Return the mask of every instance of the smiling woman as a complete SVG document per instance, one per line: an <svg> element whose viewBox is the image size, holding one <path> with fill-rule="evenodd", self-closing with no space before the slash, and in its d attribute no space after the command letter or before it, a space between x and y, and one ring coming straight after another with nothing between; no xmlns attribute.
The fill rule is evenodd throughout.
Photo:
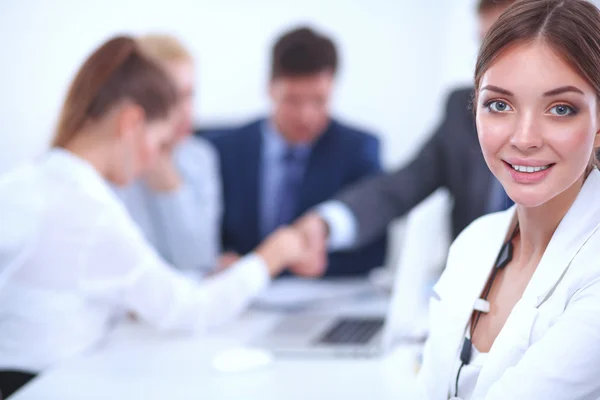
<svg viewBox="0 0 600 400"><path fill-rule="evenodd" d="M476 65L474 109L479 140L487 165L516 204L511 210L478 219L452 245L446 270L435 287L430 309L431 333L425 349L420 381L428 399L446 399L451 396L467 399L597 399L600 395L600 323L597 316L600 311L600 203L600 173L595 169L597 149L600 145L600 12L591 2L582 0L534 0L515 3L502 15L484 40Z"/></svg>
<svg viewBox="0 0 600 400"><path fill-rule="evenodd" d="M563 193L567 202L572 202L581 187L584 176L591 168L598 124L598 97L594 88L576 69L572 68L560 52L539 39L535 41L520 44L498 55L495 61L480 78L480 87L476 107L478 132L484 156L490 168L515 202L532 207L538 206Z"/></svg>
<svg viewBox="0 0 600 400"><path fill-rule="evenodd" d="M564 20L559 17L567 5L557 6L554 12L549 13L545 26L539 27L539 17L534 12L536 1L522 8L519 29L509 30L505 27L495 30L485 41L476 69L476 105L478 132L486 161L513 200L532 206L540 205L548 196L553 197L569 189L572 201L580 188L584 177L598 161L592 148L598 146L598 99L600 95L600 59L596 54L598 43L587 39L584 35L566 35L565 32L575 32L574 21ZM598 29L595 21L586 14L576 23L592 32ZM545 181L551 174L554 185L545 185L545 191L532 185ZM594 7L587 2L583 7Z"/></svg>

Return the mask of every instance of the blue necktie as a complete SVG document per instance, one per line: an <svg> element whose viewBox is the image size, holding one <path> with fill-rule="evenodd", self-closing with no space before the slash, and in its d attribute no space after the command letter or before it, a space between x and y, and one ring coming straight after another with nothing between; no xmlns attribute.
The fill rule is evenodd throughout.
<svg viewBox="0 0 600 400"><path fill-rule="evenodd" d="M283 170L282 179L279 186L278 197L278 206L274 229L280 226L289 224L295 219L297 211L297 205L304 172L304 163L299 154L297 149L292 148L288 148L285 153L282 162Z"/></svg>

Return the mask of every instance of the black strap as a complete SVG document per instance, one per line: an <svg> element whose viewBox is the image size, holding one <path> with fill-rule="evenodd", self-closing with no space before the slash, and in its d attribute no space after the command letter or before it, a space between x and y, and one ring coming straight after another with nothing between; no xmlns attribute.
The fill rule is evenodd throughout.
<svg viewBox="0 0 600 400"><path fill-rule="evenodd" d="M508 240L502 246L498 255L491 275L486 286L482 299L486 301L491 289L494 281L497 275L498 271L506 267L513 259L514 248L513 241L519 231L519 224L518 221ZM457 373L455 385L455 397L458 397L458 384L461 371L464 366L470 363L472 356L472 338L482 313L481 311L475 310L476 315L474 320L470 327L470 337L465 337L460 355L461 364Z"/></svg>
<svg viewBox="0 0 600 400"><path fill-rule="evenodd" d="M35 374L28 372L23 371L7 370L0 370L0 399L6 399L18 390L36 376Z"/></svg>

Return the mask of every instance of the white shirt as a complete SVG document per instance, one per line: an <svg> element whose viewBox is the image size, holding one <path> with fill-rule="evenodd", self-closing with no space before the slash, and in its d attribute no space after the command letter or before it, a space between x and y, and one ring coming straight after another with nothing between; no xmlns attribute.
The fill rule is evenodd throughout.
<svg viewBox="0 0 600 400"><path fill-rule="evenodd" d="M595 400L600 398L600 205L600 172L595 170L590 173L576 199L558 226L522 296L512 310L481 365L472 390L465 381L465 394L458 392L461 399L482 400L509 399L513 400L562 399ZM429 307L430 323L430 334L424 350L422 367L419 374L419 383L423 391L422 399L441 400L455 394L450 389L456 378L456 364L474 306L484 289L500 249L513 226L515 207L509 210L479 218L464 231L452 245L444 273L434 288Z"/></svg>
<svg viewBox="0 0 600 400"><path fill-rule="evenodd" d="M217 152L209 142L204 139L193 137L189 137L177 145L174 151L174 161L182 180L181 186L174 192L157 192L147 187L143 181L139 180L124 188L114 188L134 220L138 224L146 239L164 259L179 269L187 271L207 272L215 268L220 251L222 206L221 186Z"/></svg>
<svg viewBox="0 0 600 400"><path fill-rule="evenodd" d="M316 207L316 211L328 226L329 231L328 240L328 246L331 251L347 250L352 248L355 244L357 239L357 227L358 223L356 218L351 210L345 203L335 200L330 200L321 204Z"/></svg>
<svg viewBox="0 0 600 400"><path fill-rule="evenodd" d="M0 221L8 220L2 212L10 212L13 224L22 221L28 229L16 236L11 234L13 227L2 224L0 232L0 253L5 264L0 266L0 369L19 369L36 372L97 345L109 331L112 321L125 310L134 312L142 319L160 329L199 332L230 319L243 310L247 305L269 282L268 271L262 259L256 255L249 255L218 276L198 284L185 278L163 261L145 240L121 203L103 179L91 165L67 151L54 149L37 163L21 168L0 178Z"/></svg>
<svg viewBox="0 0 600 400"><path fill-rule="evenodd" d="M470 399L476 386L479 375L484 364L488 354L479 352L475 346L471 344L471 359L469 364L462 365L460 357L457 357L454 364L452 375L455 379L451 380L450 384L449 393L453 395L458 394L460 399Z"/></svg>

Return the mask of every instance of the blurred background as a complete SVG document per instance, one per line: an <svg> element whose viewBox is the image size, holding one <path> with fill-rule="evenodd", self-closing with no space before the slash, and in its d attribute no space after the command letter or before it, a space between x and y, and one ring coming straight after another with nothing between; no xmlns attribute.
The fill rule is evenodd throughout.
<svg viewBox="0 0 600 400"><path fill-rule="evenodd" d="M381 139L381 154L384 168L388 170L407 162L432 132L441 117L446 94L455 86L469 85L478 45L475 0L464 0L415 2L407 0L263 0L243 1L173 0L169 1L127 0L82 1L70 0L0 1L0 43L4 56L0 68L0 85L4 94L0 99L0 174L12 167L41 153L47 148L67 86L76 70L93 49L109 37L118 33L139 34L150 32L168 33L180 38L196 58L195 124L198 129L237 125L267 112L269 107L267 89L271 46L279 35L296 25L307 24L333 37L340 53L341 64L333 100L334 115L373 132ZM438 238L447 237L447 227L439 223L448 206L444 193L438 193L411 213L409 224L427 236L437 233ZM392 226L387 264L396 265L399 253L409 260L423 256L444 261L446 244L438 244L439 252L422 252L422 248L404 240L405 223L403 219ZM412 241L420 242L420 236L416 231ZM432 260L421 260L428 263L439 264Z"/></svg>
<svg viewBox="0 0 600 400"><path fill-rule="evenodd" d="M168 1L126 0L82 1L70 0L5 0L0 2L0 45L3 55L0 65L0 86L3 92L0 102L0 173L46 149L69 81L86 56L105 39L117 33L139 34L158 31L172 34L180 38L197 59L196 123L198 127L238 124L268 111L267 87L270 49L276 37L292 26L306 23L334 38L341 54L341 67L333 103L336 115L373 131L381 138L383 160L386 168L397 166L410 157L431 132L442 112L444 96L451 87L469 83L477 48L477 30L473 0L433 0L422 2L403 0L262 0L244 1L172 0Z"/></svg>
<svg viewBox="0 0 600 400"><path fill-rule="evenodd" d="M350 125L357 131L345 129L343 135L363 138L361 150L370 148L367 144L377 141L362 131L374 133L380 140L381 160L385 171L394 171L412 159L433 133L444 115L449 93L472 86L472 76L479 43L477 0L282 0L38 0L0 0L0 50L2 55L0 68L0 175L21 164L45 153L48 149L69 83L86 58L106 40L120 34L138 37L148 33L170 35L178 39L194 58L196 84L193 111L194 131L201 132L237 127L261 117L270 116L271 100L268 92L271 76L271 53L274 43L284 33L301 26L307 26L324 35L333 39L339 58L332 104L332 117ZM373 161L359 152L353 155L346 144L352 142L330 141L338 146L341 142L345 147L329 148L319 153L318 174L321 179L307 180L312 186L298 185L299 170L309 165L307 160L287 160L283 153L289 145L284 138L280 155L272 155L272 148L284 137L275 130L286 131L273 124L260 122L255 130L266 144L248 158L247 165L243 165L237 149L247 150L243 141L219 141L214 137L200 148L203 153L192 152L190 157L192 169L194 179L187 183L187 171L176 162L188 160L169 147L167 157L161 153L162 163L130 185L133 190L142 189L133 200L127 211L141 211L139 221L133 212L131 221L123 219L127 228L135 221L148 242L138 250L137 241L133 241L132 254L139 250L140 265L146 263L148 251L155 257L154 249L170 264L193 280L206 273L211 274L234 265L239 256L249 253L260 242L278 227L292 222L299 216L328 200L341 189L333 186L340 185L352 176L352 185L367 176L380 172L378 158L376 171L371 171ZM458 132L440 145L438 140L418 165L396 180L387 179L375 186L365 186L358 204L367 204L363 209L371 212L374 225L383 219L379 240L374 233L371 242L384 244L371 252L365 251L365 260L378 260L352 273L359 277L368 276L361 284L368 283L369 290L385 301L375 304L386 318L386 326L392 326L394 330L385 334L394 340L403 337L420 343L428 334L428 311L431 288L443 269L452 235L451 224L462 223L467 224L484 213L501 210L489 206L499 197L506 197L504 190L487 169L481 175L467 174L484 165L479 152L472 157L471 148L455 138L466 137L465 143L475 145L475 134L470 118L455 111L465 111L469 92L462 97L451 97L458 106L451 109L458 119L446 124L439 137L447 138L446 133ZM187 347L168 347L174 342L149 340L142 329L124 324L124 328L113 336L117 345L107 349L116 349L112 357L110 352L99 354L108 354L104 374L93 359L86 373L86 358L80 375L78 363L64 374L67 384L50 375L49 386L71 391L71 385L89 390L85 379L79 380L80 376L107 381L98 388L113 391L113 385L122 384L121 395L134 386L149 390L145 384L128 385L129 379L161 384L174 382L173 387L186 389L185 382L199 382L203 389L211 390L211 375L196 375L195 362L202 358L211 363L217 347L210 340L202 349L202 356L198 357ZM307 304L321 311L326 301L332 301L330 309L338 312L338 300L367 304L370 299L364 296L364 286L347 293L333 290L334 286L321 286L318 280L292 282L291 286L282 286L279 280L279 290L265 291L254 305L265 314L299 309L298 304L308 309ZM41 327L51 326L50 335L58 333L58 343L67 342L81 333L77 329L86 330L87 317L104 311L93 303L91 309L80 306L64 320L54 318L54 311L61 318L63 311L49 303L37 300L40 304ZM413 375L421 360L420 349L412 348L402 356L405 361L399 372L393 362L389 370L364 364L376 376L407 387L414 383ZM347 247L357 247L357 232L370 231L357 218L359 206L351 207L347 201L337 205L339 228L329 230L331 240L334 231L347 231L341 236L354 236ZM256 300L250 290L246 300L243 288L236 299L233 292L214 292L216 301L205 303L216 308L205 313L208 323L213 316L226 319L238 312L233 305ZM12 254L20 254L24 246L13 246L12 237L30 240L29 227L21 221L18 214L11 223L16 233L12 233L10 218L0 218L0 232L9 233L4 241L11 267L22 262ZM13 342L19 343L20 338L35 338L35 334L46 335L46 329L32 330L27 324L21 333L10 318L6 318L10 329L3 337L17 359L28 352L21 349L37 351L37 343L51 344L52 340L32 340L33 347L24 340L23 347L14 347ZM452 194L463 193L462 202L456 203L469 211L475 210L481 213L461 212L450 215L452 203L450 194L440 189L416 207L411 207L423 198L420 193L430 193L430 181L442 181L439 175L453 175L458 184ZM273 323L269 314L266 319L250 315L249 319L240 318L241 325L233 325L226 339L242 343L258 330L247 329L246 323L255 325L257 329L265 326L263 322ZM83 259L99 271L105 267L102 257L97 260L92 257L82 258L78 254L86 254L87 249L81 250L63 238L47 234L65 247L46 246L59 255L73 255L74 259ZM121 238L119 229L121 225L108 223L109 229L92 238L102 244L102 233L118 244L115 254L120 255L119 248L128 248L128 230ZM156 290L140 290L139 304L160 305L161 310L169 305L170 298L165 301L160 298L162 281L157 280ZM70 208L64 211L70 203L69 192L59 194L61 200L51 205L69 216L73 215L85 221L97 216L86 210L74 214ZM333 258L332 254L339 250L346 264L363 262L359 254L364 248L330 249L329 261ZM23 307L26 323L30 315L37 318L36 311L30 311L31 303L14 301L4 308L7 315L14 311L19 313ZM40 191L20 192L16 190L17 195L16 208L28 208L25 199L44 200L44 196L30 193L49 193ZM115 278L138 283L130 275L146 277L142 274L128 274L130 260L124 250L122 261L123 273ZM150 378L145 368L152 368L151 374L162 370L154 365L166 365L177 378ZM222 282L251 287L249 276L235 276L235 271L225 277ZM323 364L322 370L312 370L310 375L330 379L324 371L339 374L338 364ZM195 270L183 268L174 259L169 259L163 254L176 255L189 256ZM286 386L289 382L274 375L264 375L276 394L280 385ZM152 178L168 176L170 172L172 186L157 188L150 184ZM367 387L380 386L381 390L396 397L398 392L380 384L370 375L364 374L365 380L375 385L360 385ZM91 319L89 330L80 336L86 340L86 334L109 337L109 330L95 332L98 324ZM219 378L215 378L217 393L225 387L244 391L244 385L226 384ZM323 210L319 210L320 225L323 232L336 225L323 217ZM391 212L379 213L388 206L400 211L395 214L404 216L388 224ZM240 165L260 177L260 184L256 185L251 175L239 174ZM200 244L205 245L207 257L212 259L204 265L196 259L205 249L198 249ZM65 175L76 173L71 164L65 164ZM71 274L68 263L61 260L59 267ZM75 326L73 333L63 334L64 326ZM419 173L432 164L433 174ZM120 349L139 351L140 357L134 353L120 353ZM479 17L499 16L488 10ZM322 390L320 384L304 386L310 389ZM344 159L338 160L330 155L345 155L350 161ZM175 304L169 318L179 315ZM330 380L334 385L346 387L335 378ZM351 374L361 377L362 372L352 369ZM47 393L42 380L39 393ZM278 221L281 215L289 217L287 222ZM303 385L303 380L293 376L293 381ZM152 347L160 349L157 354L147 350ZM300 189L305 190L310 196L300 196ZM81 345L82 350L92 342L95 338ZM175 357L169 361L160 357L167 355ZM237 130L234 138L239 139L242 130ZM166 279L164 283L167 290L172 283ZM439 147L449 151L440 156ZM497 0L493 0L492 9L498 8ZM45 280L34 273L36 282ZM255 377L246 379L246 383L254 383ZM290 166L295 175L283 170ZM142 297L149 293L153 295L152 300ZM377 199L381 201L370 203L364 199ZM207 290L204 296L208 299L213 295ZM215 269L199 271L207 265ZM213 167L210 150L215 152ZM40 257L44 262L42 266L47 271L46 259ZM48 221L58 221L71 218L55 218ZM171 222L177 229L166 229ZM453 158L444 157L448 154L459 154ZM379 187L383 188L378 195L373 195ZM328 64L326 69L318 72L330 73ZM297 215L285 215L291 209ZM92 223L86 223L85 227L97 227ZM74 339L75 346L64 346L75 348L80 344ZM196 358L193 362L188 362L186 357ZM326 234L321 233L324 247ZM234 166L226 171L223 165ZM335 171L326 175L320 171ZM340 217L346 210L346 220ZM97 318L107 318L108 312ZM416 177L411 183L407 176ZM498 194L494 192L493 187L499 188ZM0 357L3 344L0 339ZM0 379L3 365L0 361ZM184 57L184 67L189 60ZM276 170L281 175L269 173ZM189 376L189 381L179 378ZM107 246L107 254L113 253ZM395 293L391 301L389 293ZM343 132L338 126L336 133ZM218 156L221 161L217 170ZM392 186L396 191L390 195ZM409 183L403 186L396 182ZM384 234L389 226L389 235ZM242 188L235 192L232 188ZM284 193L293 195L288 198Z"/></svg>
<svg viewBox="0 0 600 400"><path fill-rule="evenodd" d="M391 170L409 160L433 131L441 118L447 93L458 86L469 85L478 45L475 0L465 0L416 2L407 0L265 0L243 1L173 0L169 1L127 0L82 1L70 0L0 1L0 46L4 54L0 69L0 86L3 92L0 102L0 173L45 151L52 136L61 103L76 70L95 47L111 36L120 33L137 35L152 32L169 33L179 38L196 59L195 126L199 129L237 125L269 112L268 89L270 49L278 36L297 25L306 24L333 37L340 53L340 66L333 99L334 115L375 133L381 139L381 156L385 170ZM391 225L386 265L393 267L404 264L443 265L450 238L446 221L450 206L445 193L439 191L407 216ZM425 238L436 238L434 245Z"/></svg>

